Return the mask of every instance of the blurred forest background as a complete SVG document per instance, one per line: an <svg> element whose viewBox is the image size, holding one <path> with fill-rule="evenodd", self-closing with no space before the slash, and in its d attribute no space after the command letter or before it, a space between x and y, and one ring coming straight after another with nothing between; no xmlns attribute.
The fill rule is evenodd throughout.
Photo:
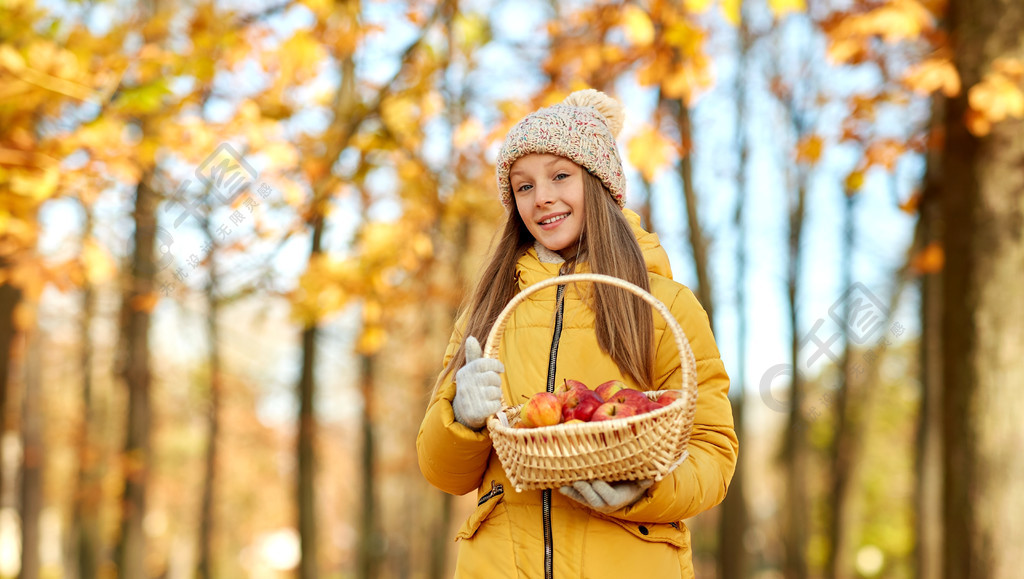
<svg viewBox="0 0 1024 579"><path fill-rule="evenodd" d="M457 311L501 218L492 165L505 131L527 112L587 86L618 96L628 108L621 144L629 179L628 202L664 240L678 280L692 287L711 317L732 381L742 460L725 504L691 521L698 578L1017 578L1024 567L1024 299L1024 4L999 0L382 1L0 0L0 578L434 578L451 576L457 529L474 498L446 496L424 482L415 462L414 438Z"/></svg>

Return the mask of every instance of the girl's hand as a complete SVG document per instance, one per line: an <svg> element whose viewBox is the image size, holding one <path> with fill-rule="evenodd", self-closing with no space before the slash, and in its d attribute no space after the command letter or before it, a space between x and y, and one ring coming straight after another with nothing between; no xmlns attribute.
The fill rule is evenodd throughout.
<svg viewBox="0 0 1024 579"><path fill-rule="evenodd" d="M500 410L502 397L500 373L504 372L503 364L499 360L482 357L482 349L477 339L471 336L466 339L466 364L456 372L455 380L457 389L452 405L455 417L458 422L474 430L482 428L488 417Z"/></svg>
<svg viewBox="0 0 1024 579"><path fill-rule="evenodd" d="M571 486L564 486L560 488L560 492L572 499L600 512L607 514L633 504L642 497L645 491L653 485L654 481L650 479L634 482L620 482L608 483L600 480L588 481L577 481Z"/></svg>

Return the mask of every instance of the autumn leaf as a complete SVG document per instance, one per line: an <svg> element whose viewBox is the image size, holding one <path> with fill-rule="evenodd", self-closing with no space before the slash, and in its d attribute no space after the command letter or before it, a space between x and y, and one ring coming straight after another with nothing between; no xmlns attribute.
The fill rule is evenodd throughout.
<svg viewBox="0 0 1024 579"><path fill-rule="evenodd" d="M150 83L134 87L122 88L114 104L123 112L129 115L141 115L155 112L164 105L164 97L171 93L166 79L159 79Z"/></svg>
<svg viewBox="0 0 1024 579"><path fill-rule="evenodd" d="M1019 84L1012 82L1008 77L1001 73L990 73L979 83L971 88L968 93L969 104L972 109L982 114L989 123L997 123L1009 117L1016 118L1024 118L1024 92Z"/></svg>
<svg viewBox="0 0 1024 579"><path fill-rule="evenodd" d="M903 78L903 82L912 90L920 94L925 95L941 91L946 97L953 97L960 93L961 87L960 77L953 63L947 58L931 58L909 67Z"/></svg>
<svg viewBox="0 0 1024 579"><path fill-rule="evenodd" d="M796 156L798 162L806 163L813 166L820 160L824 149L824 142L821 136L817 135L811 135L805 137L798 143Z"/></svg>
<svg viewBox="0 0 1024 579"><path fill-rule="evenodd" d="M806 11L806 4L805 0L769 0L769 6L777 19L781 19L790 13L800 13Z"/></svg>
<svg viewBox="0 0 1024 579"><path fill-rule="evenodd" d="M890 172L894 170L897 162L906 150L906 146L902 142L892 139L885 139L871 143L868 147L865 153L866 162L870 165L881 166Z"/></svg>
<svg viewBox="0 0 1024 579"><path fill-rule="evenodd" d="M701 14L705 12L709 9L713 2L712 0L684 0L684 6L689 13L696 14Z"/></svg>
<svg viewBox="0 0 1024 579"><path fill-rule="evenodd" d="M850 173L845 180L845 190L848 195L858 192L863 187L865 180L865 174L863 170L858 169Z"/></svg>
<svg viewBox="0 0 1024 579"><path fill-rule="evenodd" d="M621 15L621 21L627 41L636 46L648 46L653 42L655 34L655 30L650 18L646 12L641 8L633 4L628 4L623 9Z"/></svg>
<svg viewBox="0 0 1024 579"><path fill-rule="evenodd" d="M727 22L734 26L739 26L741 19L741 12L742 0L721 0L722 12Z"/></svg>
<svg viewBox="0 0 1024 579"><path fill-rule="evenodd" d="M83 264L85 276L89 283L96 285L105 282L112 278L115 272L116 268L115 262L109 253L99 243L92 239L88 239L84 244L81 257Z"/></svg>
<svg viewBox="0 0 1024 579"><path fill-rule="evenodd" d="M911 196L899 204L899 209L905 213L912 215L916 215L922 198L920 191L915 191Z"/></svg>
<svg viewBox="0 0 1024 579"><path fill-rule="evenodd" d="M151 313L155 308L160 298L159 294L155 292L149 292L149 293L133 296L130 302L130 306L133 310Z"/></svg>
<svg viewBox="0 0 1024 579"><path fill-rule="evenodd" d="M654 127L648 126L643 129L627 143L627 154L630 163L640 171L646 181L653 182L659 173L673 161L674 144L666 138Z"/></svg>
<svg viewBox="0 0 1024 579"><path fill-rule="evenodd" d="M375 325L373 326L365 327L361 333L357 342L356 348L357 352L363 355L371 355L376 353L382 348L386 341L387 337L386 331L380 327Z"/></svg>
<svg viewBox="0 0 1024 579"><path fill-rule="evenodd" d="M942 271L944 264L944 250L942 246L939 242L932 242L917 253L911 258L910 269L915 275L923 275L930 274Z"/></svg>

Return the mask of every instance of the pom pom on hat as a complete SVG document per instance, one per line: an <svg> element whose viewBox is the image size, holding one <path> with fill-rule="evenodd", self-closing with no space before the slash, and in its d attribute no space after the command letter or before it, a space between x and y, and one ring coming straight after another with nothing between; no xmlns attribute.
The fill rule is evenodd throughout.
<svg viewBox="0 0 1024 579"><path fill-rule="evenodd" d="M537 110L524 118L509 131L499 154L496 170L499 194L504 207L510 207L514 204L509 175L511 167L519 158L529 154L546 153L566 157L584 168L602 182L620 207L625 205L625 179L615 138L624 126L624 107L616 100L602 92L592 89L572 92L562 103Z"/></svg>
<svg viewBox="0 0 1024 579"><path fill-rule="evenodd" d="M584 107L590 107L596 109L604 118L613 137L618 137L624 123L624 107L620 102L595 89L586 89L571 93L562 103L569 106Z"/></svg>

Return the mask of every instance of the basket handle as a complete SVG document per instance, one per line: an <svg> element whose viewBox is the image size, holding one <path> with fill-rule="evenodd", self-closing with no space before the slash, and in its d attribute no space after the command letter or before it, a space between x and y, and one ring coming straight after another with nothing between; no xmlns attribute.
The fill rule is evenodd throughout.
<svg viewBox="0 0 1024 579"><path fill-rule="evenodd" d="M498 316L488 335L482 356L497 359L499 345L512 312L517 307L531 295L550 286L568 284L580 281L587 281L615 286L630 292L642 299L661 315L674 335L676 345L680 355L681 363L683 389L687 391L689 407L691 415L695 406L697 393L696 363L690 344L683 330L667 306L648 292L633 283L608 275L592 273L579 273L549 278L528 286L511 299Z"/></svg>

